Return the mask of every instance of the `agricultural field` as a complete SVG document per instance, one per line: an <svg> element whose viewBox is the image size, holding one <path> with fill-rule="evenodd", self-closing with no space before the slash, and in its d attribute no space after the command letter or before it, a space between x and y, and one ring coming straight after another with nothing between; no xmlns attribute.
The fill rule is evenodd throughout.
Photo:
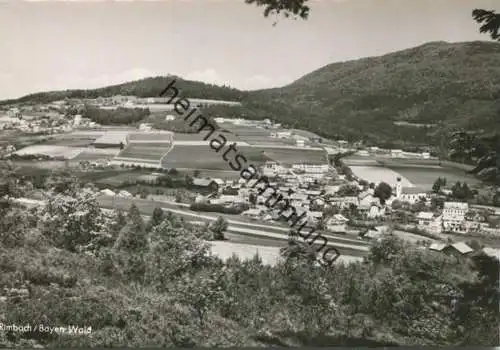
<svg viewBox="0 0 500 350"><path fill-rule="evenodd" d="M52 157L62 157L66 159L72 159L79 155L79 154L85 150L85 148L75 148L63 146L47 145L32 145L34 146L29 146L15 152L15 154L22 155L46 155Z"/></svg>
<svg viewBox="0 0 500 350"><path fill-rule="evenodd" d="M260 145L264 146L265 145L272 145L277 146L281 145L286 146L290 146L295 144L295 141L290 139L284 139L274 138L266 136L262 136L248 135L246 136L241 136L240 139L241 139L248 143L252 145L256 145L256 146Z"/></svg>
<svg viewBox="0 0 500 350"><path fill-rule="evenodd" d="M142 142L147 141L152 142L150 143L161 142L171 142L172 140L172 133L171 133L165 131L161 132L137 132L129 133L128 136L128 142L132 143L136 141Z"/></svg>
<svg viewBox="0 0 500 350"><path fill-rule="evenodd" d="M326 153L324 150L320 149L294 148L285 148L263 147L264 150L262 154L263 156L275 161L285 164L290 165L299 163L314 164L328 164Z"/></svg>
<svg viewBox="0 0 500 350"><path fill-rule="evenodd" d="M64 138L66 139L61 139L57 140L57 139L48 140L40 144L47 145L55 145L59 146L76 147L87 147L91 145L92 145L95 140L96 139L90 138L84 138L74 139Z"/></svg>
<svg viewBox="0 0 500 350"><path fill-rule="evenodd" d="M199 133L175 133L173 137L174 141L207 141L203 139L208 136L208 130L204 129ZM218 135L224 136L228 141L235 142L241 141L241 139L233 134L227 132L223 132L220 130L218 130L208 137L208 141L213 138L214 138Z"/></svg>
<svg viewBox="0 0 500 350"><path fill-rule="evenodd" d="M298 129L292 129L290 130L294 133L293 134L305 137L312 139L313 138L322 138L322 137L312 132L307 131Z"/></svg>
<svg viewBox="0 0 500 350"><path fill-rule="evenodd" d="M46 139L39 144L46 145L51 145L73 147L85 147L89 146L94 142L98 135L90 135L69 133L67 134L63 134L51 135Z"/></svg>
<svg viewBox="0 0 500 350"><path fill-rule="evenodd" d="M228 166L228 170L198 170L199 174L197 176L202 177L219 178L225 180L236 180L240 179L240 172L232 170ZM182 171L182 172L191 176L194 176L195 174L196 169L191 169L193 168L188 169L176 168L177 170Z"/></svg>
<svg viewBox="0 0 500 350"><path fill-rule="evenodd" d="M159 162L164 155L171 149L171 145L168 143L141 143L135 144L130 144L123 150L117 155L117 158L128 158L140 160L145 162L152 161Z"/></svg>
<svg viewBox="0 0 500 350"><path fill-rule="evenodd" d="M119 186L128 181L133 182L138 180L143 176L146 174L139 172L125 172L114 176L103 178L97 181L98 185L114 187Z"/></svg>
<svg viewBox="0 0 500 350"><path fill-rule="evenodd" d="M96 145L102 144L103 145L119 145L122 141L125 145L127 136L129 133L129 131L109 131L107 132L106 132L100 137L95 140L94 143Z"/></svg>
<svg viewBox="0 0 500 350"><path fill-rule="evenodd" d="M250 136L270 137L271 133L269 130L249 126L235 125L232 123L222 123L218 125L223 129L227 130L232 133L241 137Z"/></svg>
<svg viewBox="0 0 500 350"><path fill-rule="evenodd" d="M452 187L457 181L466 182L470 185L480 183L480 181L471 175L460 169L443 167L433 167L427 166L417 167L413 166L409 167L391 167L388 170L397 172L410 181L413 185L426 190L431 190L435 180L439 177L443 177L447 179L447 187Z"/></svg>
<svg viewBox="0 0 500 350"><path fill-rule="evenodd" d="M84 161L83 160L89 161L101 159L105 159L110 158L115 156L120 152L120 148L107 148L103 149L97 148L86 148L86 149L74 158L74 160Z"/></svg>
<svg viewBox="0 0 500 350"><path fill-rule="evenodd" d="M408 179L398 172L392 170L384 167L378 166L349 166L355 175L361 179L371 182L376 184L380 182L385 182L391 185L395 185L397 182L397 178L401 176L401 181L403 186L408 187L412 187L413 183L408 180Z"/></svg>
<svg viewBox="0 0 500 350"><path fill-rule="evenodd" d="M175 133L173 136L174 141L198 141L203 140L203 135L201 135L197 133Z"/></svg>
<svg viewBox="0 0 500 350"><path fill-rule="evenodd" d="M180 146L173 146L172 150L170 151L162 161L162 166L168 168L178 168L219 170L231 170L227 162L223 160L221 153L217 153L207 145L200 145L192 146L182 145Z"/></svg>
<svg viewBox="0 0 500 350"><path fill-rule="evenodd" d="M192 145L194 146L183 145L173 146L173 148L162 161L162 165L167 168L188 169L196 169L221 170L232 171L229 165L222 157L222 150L219 154L213 150L207 145ZM279 161L285 164L303 163L326 164L326 154L323 150L315 149L291 148L278 148L246 146L241 145L237 147L238 152L246 157L248 164L259 165L272 160ZM233 156L229 155L227 159L231 160Z"/></svg>
<svg viewBox="0 0 500 350"><path fill-rule="evenodd" d="M10 145L14 145L18 148L32 146L30 145L38 144L53 137L52 135L34 135L28 134L15 130L3 130L0 134L0 147Z"/></svg>
<svg viewBox="0 0 500 350"><path fill-rule="evenodd" d="M403 186L413 187L414 186L428 191L432 189L432 185L438 177L443 177L447 179L447 187L450 187L458 181L462 182L466 182L470 185L476 184L480 182L479 180L470 175L466 174L463 170L453 168L430 166L403 166L399 167L395 166L387 167L379 165L349 165L355 175L367 181L377 183L383 181L391 185L395 185L398 177L401 177Z"/></svg>
<svg viewBox="0 0 500 350"><path fill-rule="evenodd" d="M39 161L34 162L30 160L31 161L23 160L16 160L12 162L17 166L18 166L22 169L31 169L30 171L36 172L38 171L53 170L59 168L64 168L68 165L67 161L61 160ZM71 160L70 163L71 165Z"/></svg>

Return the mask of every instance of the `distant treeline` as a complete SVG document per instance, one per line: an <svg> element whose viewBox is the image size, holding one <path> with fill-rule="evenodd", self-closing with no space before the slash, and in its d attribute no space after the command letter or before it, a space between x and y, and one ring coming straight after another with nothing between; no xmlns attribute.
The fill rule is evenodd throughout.
<svg viewBox="0 0 500 350"><path fill-rule="evenodd" d="M237 206L231 207L226 207L223 205L218 204L200 203L194 203L190 205L190 210L194 211L209 212L215 212L227 214L236 214L234 215L240 214L245 211L249 209L249 204L241 204Z"/></svg>
<svg viewBox="0 0 500 350"><path fill-rule="evenodd" d="M149 109L145 108L127 108L119 107L116 109L102 109L95 107L91 106L87 106L84 112L83 116L99 124L104 125L126 125L138 122L147 117L150 113Z"/></svg>

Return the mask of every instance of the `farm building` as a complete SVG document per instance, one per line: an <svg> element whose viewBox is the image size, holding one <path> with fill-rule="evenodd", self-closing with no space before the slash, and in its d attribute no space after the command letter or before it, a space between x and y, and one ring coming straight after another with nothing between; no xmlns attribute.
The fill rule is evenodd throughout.
<svg viewBox="0 0 500 350"><path fill-rule="evenodd" d="M206 179L194 178L193 181L193 186L195 186L209 189L215 191L219 191L222 187L224 185L224 181L220 179Z"/></svg>
<svg viewBox="0 0 500 350"><path fill-rule="evenodd" d="M347 223L350 221L341 214L336 214L332 216L334 217L329 218L326 222L326 227L329 231L334 232L346 233Z"/></svg>
<svg viewBox="0 0 500 350"><path fill-rule="evenodd" d="M271 137L274 138L286 139L291 137L292 136L292 132L290 131L278 131L280 132L275 132L271 133Z"/></svg>
<svg viewBox="0 0 500 350"><path fill-rule="evenodd" d="M473 252L474 250L464 242L458 242L453 244L435 243L431 244L429 247L430 250L441 252L445 254L455 256L457 257L466 256Z"/></svg>
<svg viewBox="0 0 500 350"><path fill-rule="evenodd" d="M117 195L120 197L129 198L133 197L133 195L127 191L123 190L121 190Z"/></svg>
<svg viewBox="0 0 500 350"><path fill-rule="evenodd" d="M364 215L368 218L375 218L380 217L385 215L385 211L384 209L379 203L373 202L374 203L366 204L360 204L357 209L360 213Z"/></svg>
<svg viewBox="0 0 500 350"><path fill-rule="evenodd" d="M143 123L139 125L139 130L144 131L150 131L152 128L151 124L147 123Z"/></svg>
<svg viewBox="0 0 500 350"><path fill-rule="evenodd" d="M246 210L242 214L243 216L247 216L253 218L257 218L264 214L265 212L265 210L261 208L254 208Z"/></svg>
<svg viewBox="0 0 500 350"><path fill-rule="evenodd" d="M100 191L100 194L110 196L114 196L115 194L112 190L108 189L104 189Z"/></svg>
<svg viewBox="0 0 500 350"><path fill-rule="evenodd" d="M307 164L301 163L303 164L293 164L292 167L293 170L298 170L303 171L307 173L324 173L328 172L329 168L329 164Z"/></svg>
<svg viewBox="0 0 500 350"><path fill-rule="evenodd" d="M418 227L419 229L424 230L431 233L437 234L442 232L442 216L435 216L433 212L421 212L417 215Z"/></svg>
<svg viewBox="0 0 500 350"><path fill-rule="evenodd" d="M374 229L370 229L362 235L363 238L373 240L380 240L382 237L382 232L379 231Z"/></svg>
<svg viewBox="0 0 500 350"><path fill-rule="evenodd" d="M497 249L489 247L486 247L482 249L481 252L487 255L495 258L499 260L500 260L500 249Z"/></svg>

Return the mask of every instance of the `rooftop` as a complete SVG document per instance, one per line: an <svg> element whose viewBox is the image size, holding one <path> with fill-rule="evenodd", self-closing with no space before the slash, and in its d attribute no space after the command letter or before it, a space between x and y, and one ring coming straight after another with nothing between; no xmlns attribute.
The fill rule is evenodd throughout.
<svg viewBox="0 0 500 350"><path fill-rule="evenodd" d="M475 251L473 249L465 243L463 242L459 242L452 244L452 247L459 251L460 253L465 254Z"/></svg>
<svg viewBox="0 0 500 350"><path fill-rule="evenodd" d="M426 193L426 191L418 187L403 187L402 189L402 193L405 194L422 194Z"/></svg>
<svg viewBox="0 0 500 350"><path fill-rule="evenodd" d="M436 251L441 251L447 247L448 245L444 243L434 243L429 246L429 249Z"/></svg>
<svg viewBox="0 0 500 350"><path fill-rule="evenodd" d="M444 205L444 209L468 209L468 203L462 202L445 202Z"/></svg>
<svg viewBox="0 0 500 350"><path fill-rule="evenodd" d="M417 214L417 219L432 219L434 217L434 213L432 212L419 212L418 216Z"/></svg>

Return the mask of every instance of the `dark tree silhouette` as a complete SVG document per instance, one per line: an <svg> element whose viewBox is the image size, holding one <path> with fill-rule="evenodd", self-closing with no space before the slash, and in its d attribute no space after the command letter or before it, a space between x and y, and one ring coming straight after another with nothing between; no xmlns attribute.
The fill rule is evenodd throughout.
<svg viewBox="0 0 500 350"><path fill-rule="evenodd" d="M493 40L500 41L500 14L495 13L495 11L490 11L482 9L474 9L472 13L474 20L480 24L482 24L480 28L480 33L488 33Z"/></svg>
<svg viewBox="0 0 500 350"><path fill-rule="evenodd" d="M391 197L392 193L392 189L390 185L384 182L380 182L377 186L374 191L374 197L378 197L379 198L381 203L385 205L385 201Z"/></svg>
<svg viewBox="0 0 500 350"><path fill-rule="evenodd" d="M255 5L259 7L265 7L264 12L264 17L269 17L269 15L278 15L282 14L286 18L291 17L295 19L300 18L307 19L310 11L310 7L307 4L309 0L245 0L245 3ZM472 14L475 21L481 24L480 33L488 33L493 40L500 41L500 15L493 10L473 9Z"/></svg>
<svg viewBox="0 0 500 350"><path fill-rule="evenodd" d="M306 4L309 0L245 0L245 3L249 4L253 4L257 6L265 6L264 15L266 18L270 15L278 15L283 14L285 18L291 17L296 19L297 18L307 19L309 12L310 8Z"/></svg>

